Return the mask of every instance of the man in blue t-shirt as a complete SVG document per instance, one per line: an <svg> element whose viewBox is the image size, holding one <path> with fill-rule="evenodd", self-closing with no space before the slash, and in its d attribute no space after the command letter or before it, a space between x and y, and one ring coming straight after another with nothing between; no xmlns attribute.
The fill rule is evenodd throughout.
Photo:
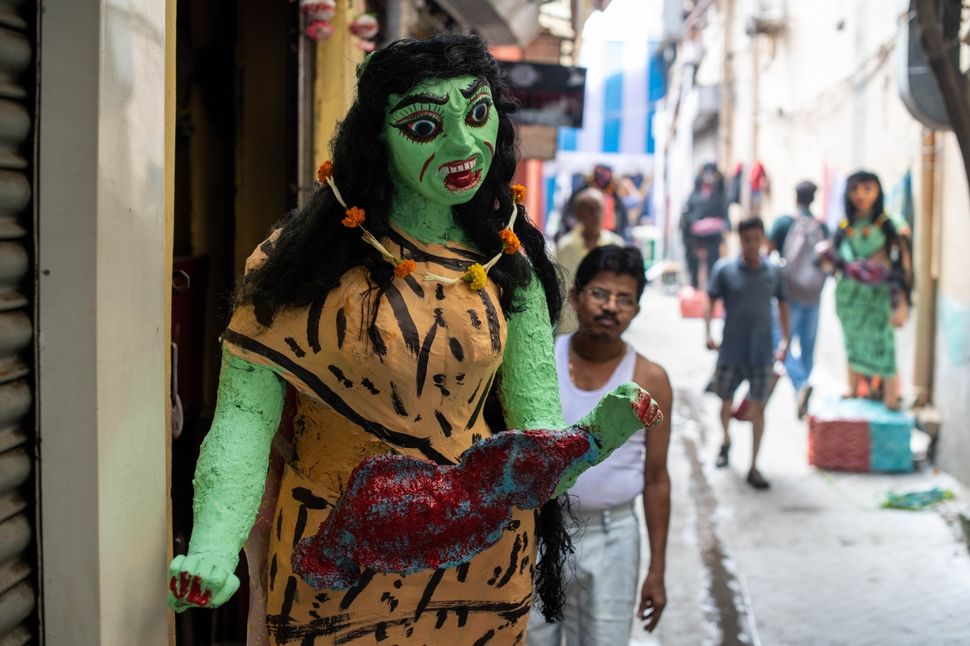
<svg viewBox="0 0 970 646"><path fill-rule="evenodd" d="M787 353L789 333L789 313L779 268L760 254L766 235L760 218L750 218L741 222L738 228L742 253L738 257L721 259L714 267L708 286L709 301L705 313L706 344L710 350L719 350L716 372L707 389L722 399L720 415L723 429L723 440L717 461L717 467L726 467L731 444L729 432L734 393L743 380L748 382L753 436L751 463L746 482L759 490L770 486L755 466L764 430L764 410L775 360L782 361ZM721 343L717 344L712 337L710 325L714 303L718 298L724 302L725 319ZM773 348L772 333L772 298L778 299L782 338L777 348Z"/></svg>

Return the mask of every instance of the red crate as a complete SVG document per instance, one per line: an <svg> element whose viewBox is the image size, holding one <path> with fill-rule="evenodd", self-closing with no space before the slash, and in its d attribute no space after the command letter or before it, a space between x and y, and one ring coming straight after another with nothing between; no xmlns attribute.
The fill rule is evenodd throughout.
<svg viewBox="0 0 970 646"><path fill-rule="evenodd" d="M871 450L869 425L867 421L851 420L825 420L809 415L808 456L809 464L824 469L866 472L870 470L870 454Z"/></svg>
<svg viewBox="0 0 970 646"><path fill-rule="evenodd" d="M703 318L706 305L708 301L707 293L701 290L697 290L689 286L681 288L678 294L678 299L682 318ZM713 315L716 318L723 318L724 313L722 301L718 300L715 305Z"/></svg>

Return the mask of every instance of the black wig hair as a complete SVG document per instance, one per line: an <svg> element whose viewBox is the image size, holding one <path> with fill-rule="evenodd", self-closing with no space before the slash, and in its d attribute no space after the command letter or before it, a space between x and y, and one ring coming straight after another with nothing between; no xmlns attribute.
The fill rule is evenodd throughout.
<svg viewBox="0 0 970 646"><path fill-rule="evenodd" d="M453 207L454 216L478 250L489 256L503 249L499 231L504 227L513 204L509 188L518 158L515 133L509 114L517 108L500 67L479 37L447 33L425 40L401 39L372 54L358 68L357 96L331 142L334 180L346 200L367 212L367 229L379 239L387 233L393 192L388 153L382 138L389 95L402 94L421 81L467 75L481 77L490 85L499 123L495 156L482 185L470 201ZM238 299L243 303L252 303L257 321L268 326L281 308L306 306L335 287L341 275L354 266L365 265L375 285L385 287L393 277L393 268L362 240L359 230L340 225L344 212L328 185L316 190L303 208L287 216L277 226L282 228L271 257L245 279ZM514 229L529 259L516 254L505 255L488 274L499 288L504 312L515 312L515 290L527 284L534 270L544 288L551 321L558 321L563 299L557 273L545 250L545 239L529 218L521 205Z"/></svg>
<svg viewBox="0 0 970 646"><path fill-rule="evenodd" d="M874 173L867 171L861 170L847 177L844 195L844 211L847 220L851 223L858 214L850 198L850 192L856 185L864 183L874 183L878 190L878 195L876 200L873 205L870 215L875 218L884 213L884 192L878 176Z"/></svg>
<svg viewBox="0 0 970 646"><path fill-rule="evenodd" d="M479 251L490 256L504 247L498 232L505 227L513 202L509 187L517 161L516 135L509 114L517 108L508 83L482 38L445 32L425 40L401 39L372 54L358 68L357 96L331 142L334 181L349 204L365 209L367 229L380 240L388 231L393 192L388 152L381 138L390 94L402 94L423 81L469 75L484 79L490 87L499 122L494 160L477 193L466 203L452 207L456 220ZM266 262L246 276L237 295L237 303L252 305L257 322L268 327L281 309L305 307L324 298L350 268L364 266L379 296L393 279L393 267L361 239L360 231L340 225L345 211L326 184L314 192L304 207L283 218L275 227L282 229ZM546 253L544 237L529 219L523 207L519 206L514 230L528 258L516 254L504 255L488 274L501 291L500 304L505 314L517 311L516 292L536 276L544 289L550 321L557 323L563 301L561 281L554 265ZM563 569L572 545L564 527L562 501L552 500L541 508L538 525L543 554L537 565L537 585L545 617L550 620L561 618L565 601ZM506 430L500 403L494 386L485 407L485 416L494 432ZM374 318L381 298L371 299Z"/></svg>
<svg viewBox="0 0 970 646"><path fill-rule="evenodd" d="M631 277L636 281L637 289L636 295L639 302L646 284L643 255L636 247L629 246L607 245L592 250L584 257L577 268L573 287L577 292L582 289L598 274L602 272L609 272L619 275L626 275Z"/></svg>

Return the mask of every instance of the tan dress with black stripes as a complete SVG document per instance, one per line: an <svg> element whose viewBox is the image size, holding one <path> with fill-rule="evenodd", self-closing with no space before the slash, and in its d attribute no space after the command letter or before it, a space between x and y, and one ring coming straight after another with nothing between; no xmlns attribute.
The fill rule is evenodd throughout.
<svg viewBox="0 0 970 646"><path fill-rule="evenodd" d="M357 585L347 590L314 590L290 569L291 550L299 539L313 535L345 488L352 469L367 456L393 452L451 464L477 439L491 434L480 412L502 358L507 329L494 284L474 293L463 283L451 286L399 277L379 296L362 267L348 271L325 299L303 310L280 312L270 329L257 325L250 308L237 309L222 340L230 352L252 363L273 368L297 391L297 408L293 424L293 456L285 466L270 534L266 576L269 641L274 644L522 644L530 608L535 550L534 511L516 510L501 540L463 566L405 576L364 571ZM418 277L426 272L449 277L462 275L471 263L486 260L476 253L453 245L423 245L395 230L382 241L395 256L415 259ZM251 256L246 269L258 265L272 250L272 237ZM380 297L377 315L371 328L372 299Z"/></svg>

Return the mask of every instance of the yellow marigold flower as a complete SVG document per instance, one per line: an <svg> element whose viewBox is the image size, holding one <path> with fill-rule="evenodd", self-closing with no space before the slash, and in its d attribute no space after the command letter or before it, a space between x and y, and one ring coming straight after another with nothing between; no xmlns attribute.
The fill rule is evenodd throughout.
<svg viewBox="0 0 970 646"><path fill-rule="evenodd" d="M518 204L524 204L526 197L526 189L523 185L517 184L510 185L510 189L514 202Z"/></svg>
<svg viewBox="0 0 970 646"><path fill-rule="evenodd" d="M509 228L504 228L498 233L504 244L503 252L506 254L513 254L519 251L521 244L519 239L515 233Z"/></svg>
<svg viewBox="0 0 970 646"><path fill-rule="evenodd" d="M342 218L342 223L345 227L354 228L361 225L365 220L365 210L355 206L350 208L346 212L346 217Z"/></svg>
<svg viewBox="0 0 970 646"><path fill-rule="evenodd" d="M478 291L484 288L487 283L487 274L483 266L477 263L470 266L462 278L463 281L467 283L469 288L473 291Z"/></svg>
<svg viewBox="0 0 970 646"><path fill-rule="evenodd" d="M332 175L333 165L332 161L328 160L321 164L318 168L317 173L317 178L318 182L322 185L327 183L327 179Z"/></svg>
<svg viewBox="0 0 970 646"><path fill-rule="evenodd" d="M842 219L839 224L839 227L844 230L848 228L849 227L849 223L847 219Z"/></svg>
<svg viewBox="0 0 970 646"><path fill-rule="evenodd" d="M414 260L410 259L405 259L395 265L394 273L397 278L404 278L411 274L416 268L416 264Z"/></svg>

